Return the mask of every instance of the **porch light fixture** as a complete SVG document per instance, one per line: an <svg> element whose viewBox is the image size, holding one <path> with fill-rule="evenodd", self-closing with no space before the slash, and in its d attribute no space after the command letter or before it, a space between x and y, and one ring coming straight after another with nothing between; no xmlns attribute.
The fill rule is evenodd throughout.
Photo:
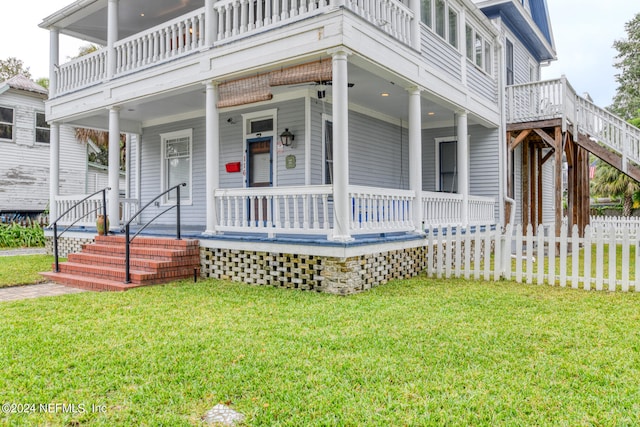
<svg viewBox="0 0 640 427"><path fill-rule="evenodd" d="M287 129L289 128L285 128L285 130L280 136L280 140L283 146L291 146L294 140L294 135Z"/></svg>
<svg viewBox="0 0 640 427"><path fill-rule="evenodd" d="M390 94L386 92L382 92L380 95L383 97L389 97L390 95Z"/></svg>

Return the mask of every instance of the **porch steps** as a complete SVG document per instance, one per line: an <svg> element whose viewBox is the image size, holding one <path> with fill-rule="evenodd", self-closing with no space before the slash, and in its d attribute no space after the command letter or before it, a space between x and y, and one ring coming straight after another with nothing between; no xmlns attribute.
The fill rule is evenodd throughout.
<svg viewBox="0 0 640 427"><path fill-rule="evenodd" d="M59 264L59 273L49 272L40 273L46 278L64 285L98 291L122 291L141 286L164 283L180 279L189 278L199 273L200 264L199 255L199 241L194 239L179 240L164 238L136 237L130 247L130 283L125 283L125 236L96 236L95 243L84 245L80 253L69 254L68 261Z"/></svg>

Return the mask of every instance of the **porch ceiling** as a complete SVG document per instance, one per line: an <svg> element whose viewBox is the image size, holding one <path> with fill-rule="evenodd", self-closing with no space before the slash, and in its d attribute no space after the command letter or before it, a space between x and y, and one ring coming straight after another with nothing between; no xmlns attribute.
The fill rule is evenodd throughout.
<svg viewBox="0 0 640 427"><path fill-rule="evenodd" d="M44 19L40 25L41 29L54 27L59 29L61 33L102 45L107 45L107 14L108 0L78 0L64 8ZM125 38L146 29L163 23L186 13L204 6L204 0L130 0L119 2L119 38Z"/></svg>
<svg viewBox="0 0 640 427"><path fill-rule="evenodd" d="M149 124L164 123L190 117L205 116L205 90L203 84L199 83L190 86L144 98L133 100L120 104L121 129L126 132L136 132ZM349 63L349 82L354 84L349 90L349 103L360 111L385 117L390 121L401 120L406 124L408 120L408 93L406 89L406 82L399 81L391 75L377 75L359 66ZM453 124L454 107L444 105L431 98L428 93L423 92L422 101L422 126L428 128L448 126ZM318 91L324 90L326 94L325 102L332 103L332 85L320 85L312 83L272 87L274 101L304 96L309 92L314 98ZM108 111L103 108L83 117L77 117L68 123L73 125L104 129L108 128ZM241 106L222 110L228 112L246 107ZM473 123L473 118L469 117L469 124Z"/></svg>

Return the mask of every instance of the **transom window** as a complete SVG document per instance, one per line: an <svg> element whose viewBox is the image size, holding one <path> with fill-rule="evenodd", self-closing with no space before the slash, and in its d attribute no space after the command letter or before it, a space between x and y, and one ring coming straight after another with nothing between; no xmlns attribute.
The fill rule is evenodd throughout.
<svg viewBox="0 0 640 427"><path fill-rule="evenodd" d="M186 187L180 187L180 197L181 203L191 203L192 175L192 129L189 129L176 132L161 134L162 148L162 163L161 167L162 179L162 192L182 183L187 183ZM175 191L170 191L164 198L164 203L175 203L177 200Z"/></svg>
<svg viewBox="0 0 640 427"><path fill-rule="evenodd" d="M13 140L14 116L14 109L6 107L0 107L0 139Z"/></svg>
<svg viewBox="0 0 640 427"><path fill-rule="evenodd" d="M458 13L455 9L451 8L445 0L422 0L421 9L421 19L423 23L433 30L439 36L447 41L451 45L456 48L458 47Z"/></svg>
<svg viewBox="0 0 640 427"><path fill-rule="evenodd" d="M50 126L47 122L44 113L36 113L35 137L35 141L39 143L50 143Z"/></svg>

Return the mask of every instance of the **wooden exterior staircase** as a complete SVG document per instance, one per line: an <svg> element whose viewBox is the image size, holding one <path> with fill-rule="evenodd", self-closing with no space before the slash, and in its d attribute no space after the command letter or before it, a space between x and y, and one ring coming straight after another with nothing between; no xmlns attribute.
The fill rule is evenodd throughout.
<svg viewBox="0 0 640 427"><path fill-rule="evenodd" d="M60 284L97 291L123 291L133 288L147 285L165 283L176 280L188 278L200 275L199 240L149 237L137 237L132 241L130 249L130 283L125 283L125 236L96 236L95 243L84 245L80 253L69 254L68 261L59 264L59 272L48 272L40 273L45 277Z"/></svg>
<svg viewBox="0 0 640 427"><path fill-rule="evenodd" d="M564 153L569 167L568 198L568 216L571 224L577 224L582 232L589 221L589 152L635 180L640 181L640 130L608 111L595 105L588 97L579 96L564 77L557 80L535 82L507 87L507 140L509 156L518 146L522 146L522 223L537 225L542 219L542 166L551 159L555 164L555 179L556 233L559 233L563 212L557 208L562 202L562 158ZM514 194L511 173L515 166L509 162L508 194Z"/></svg>

